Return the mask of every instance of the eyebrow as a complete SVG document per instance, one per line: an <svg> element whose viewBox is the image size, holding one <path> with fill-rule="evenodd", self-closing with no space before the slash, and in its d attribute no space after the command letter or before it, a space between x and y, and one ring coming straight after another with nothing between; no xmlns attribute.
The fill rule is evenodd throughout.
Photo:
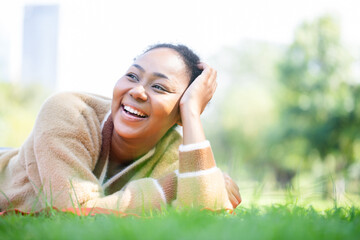
<svg viewBox="0 0 360 240"><path fill-rule="evenodd" d="M144 68L137 64L133 64L133 66L139 69L140 71L145 72Z"/></svg>
<svg viewBox="0 0 360 240"><path fill-rule="evenodd" d="M158 77L163 78L170 80L169 79L166 75L165 75L161 73L155 72L152 74ZM132 65L141 71L141 72L145 72L145 69L139 65L138 64L134 64Z"/></svg>

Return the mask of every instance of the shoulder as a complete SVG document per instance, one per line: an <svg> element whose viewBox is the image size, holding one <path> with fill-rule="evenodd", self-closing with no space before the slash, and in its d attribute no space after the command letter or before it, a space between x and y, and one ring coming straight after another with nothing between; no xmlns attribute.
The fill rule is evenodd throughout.
<svg viewBox="0 0 360 240"><path fill-rule="evenodd" d="M67 106L66 103L71 103L70 107L76 105L82 104L89 105L89 106L101 108L102 107L108 107L111 103L111 99L106 97L94 94L89 93L73 92L59 92L50 96L44 103L43 107L51 107L52 105L59 106Z"/></svg>
<svg viewBox="0 0 360 240"><path fill-rule="evenodd" d="M51 116L48 114L55 115L65 116L69 117L73 115L90 113L95 116L96 116L101 120L105 117L106 113L110 110L111 103L111 99L106 97L94 94L77 92L59 92L52 95L46 100L41 108L39 115L45 114Z"/></svg>
<svg viewBox="0 0 360 240"><path fill-rule="evenodd" d="M82 128L100 128L101 123L110 109L111 99L104 97L87 93L67 92L62 92L54 94L47 99L42 106L35 122L34 131L38 133L55 129L72 129L76 127L79 131Z"/></svg>

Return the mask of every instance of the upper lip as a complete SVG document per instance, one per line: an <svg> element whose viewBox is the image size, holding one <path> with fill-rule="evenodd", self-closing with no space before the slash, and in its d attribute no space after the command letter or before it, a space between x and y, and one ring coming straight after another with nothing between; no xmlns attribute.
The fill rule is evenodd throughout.
<svg viewBox="0 0 360 240"><path fill-rule="evenodd" d="M124 107L127 106L132 108L133 109L146 116L146 117L150 115L149 114L139 108L134 106L134 105L122 103L123 108Z"/></svg>

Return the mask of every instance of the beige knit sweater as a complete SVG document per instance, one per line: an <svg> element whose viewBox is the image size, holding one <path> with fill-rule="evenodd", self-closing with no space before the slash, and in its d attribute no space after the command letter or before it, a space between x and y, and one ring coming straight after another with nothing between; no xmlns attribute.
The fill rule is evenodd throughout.
<svg viewBox="0 0 360 240"><path fill-rule="evenodd" d="M215 209L232 207L227 194L222 173L216 166L210 146L208 142L192 145L179 146L182 140L181 136L175 127L171 129L167 133L150 152L126 166L113 165L108 158L113 124L109 112L111 100L100 96L82 93L60 93L49 98L43 106L39 114L32 132L23 145L18 149L0 152L0 210L15 208L25 211L33 211L49 206L54 206L58 208L77 207L100 207L129 212L142 212L151 209L158 209L169 204L180 206L190 206L209 207Z"/></svg>

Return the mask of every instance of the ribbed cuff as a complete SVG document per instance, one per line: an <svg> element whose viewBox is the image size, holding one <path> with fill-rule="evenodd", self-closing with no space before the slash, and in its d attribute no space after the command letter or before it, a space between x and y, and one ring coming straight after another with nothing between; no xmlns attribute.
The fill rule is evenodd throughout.
<svg viewBox="0 0 360 240"><path fill-rule="evenodd" d="M204 148L210 147L210 142L208 140L204 140L206 141L191 144L187 144L185 145L181 144L179 147L179 151L184 152L196 150Z"/></svg>
<svg viewBox="0 0 360 240"><path fill-rule="evenodd" d="M209 169L215 167L216 165L211 148L212 147L205 147L207 148L203 148L196 150L181 152L180 150L179 155L179 173L193 172L203 170Z"/></svg>
<svg viewBox="0 0 360 240"><path fill-rule="evenodd" d="M166 202L169 203L174 200L175 200L176 196L177 186L177 177L175 173L176 172L173 172L157 180L162 189L166 198Z"/></svg>
<svg viewBox="0 0 360 240"><path fill-rule="evenodd" d="M189 178L202 176L206 175L211 174L219 170L217 167L212 167L212 168L204 170L202 170L191 172L180 173L177 171L175 172L178 178Z"/></svg>

